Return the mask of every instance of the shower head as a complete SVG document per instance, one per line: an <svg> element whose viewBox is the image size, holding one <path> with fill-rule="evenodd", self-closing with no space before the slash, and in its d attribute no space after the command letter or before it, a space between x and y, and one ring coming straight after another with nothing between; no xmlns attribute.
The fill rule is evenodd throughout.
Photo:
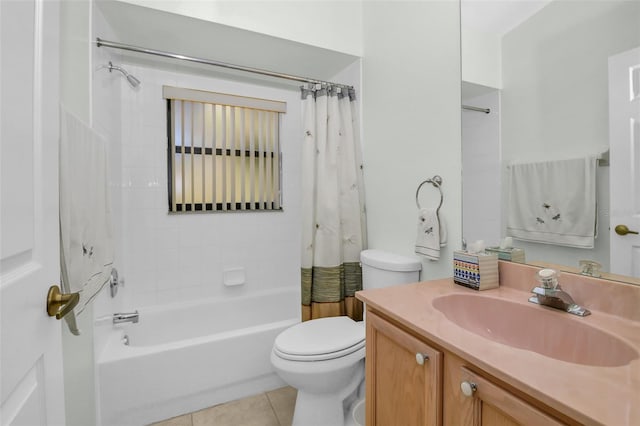
<svg viewBox="0 0 640 426"><path fill-rule="evenodd" d="M130 85L134 88L139 86L140 84L140 80L139 80L135 77L122 68L118 66L113 65L110 61L107 67L111 73L113 69L114 70L121 72L126 78Z"/></svg>

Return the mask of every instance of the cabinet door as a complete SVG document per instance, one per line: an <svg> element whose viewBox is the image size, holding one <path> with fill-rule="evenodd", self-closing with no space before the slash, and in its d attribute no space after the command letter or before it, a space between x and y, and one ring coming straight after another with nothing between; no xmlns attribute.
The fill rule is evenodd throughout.
<svg viewBox="0 0 640 426"><path fill-rule="evenodd" d="M508 426L525 425L548 426L558 426L564 424L502 388L461 366L459 370L457 391L462 402L459 413L468 412L463 416L464 420L460 425L477 426Z"/></svg>
<svg viewBox="0 0 640 426"><path fill-rule="evenodd" d="M367 403L366 422L367 426L388 426L392 425L413 426L440 426L442 421L442 353L371 312L367 312L366 323L366 397Z"/></svg>

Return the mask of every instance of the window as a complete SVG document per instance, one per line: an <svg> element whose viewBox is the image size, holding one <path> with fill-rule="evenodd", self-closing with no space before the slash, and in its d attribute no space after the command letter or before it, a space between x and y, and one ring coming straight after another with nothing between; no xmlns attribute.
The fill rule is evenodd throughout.
<svg viewBox="0 0 640 426"><path fill-rule="evenodd" d="M281 210L281 156L279 148L279 130L280 114L286 112L286 103L276 101L164 86L162 95L167 101L168 135L168 187L170 212L205 211Z"/></svg>

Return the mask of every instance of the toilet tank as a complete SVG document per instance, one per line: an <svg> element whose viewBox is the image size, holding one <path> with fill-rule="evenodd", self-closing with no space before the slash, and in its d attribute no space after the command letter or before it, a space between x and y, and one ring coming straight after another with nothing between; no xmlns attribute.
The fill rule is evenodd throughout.
<svg viewBox="0 0 640 426"><path fill-rule="evenodd" d="M419 281L419 274L422 265L420 260L415 257L404 256L379 250L370 249L362 251L360 257L362 268L363 289L369 289L386 287L399 284L411 283Z"/></svg>

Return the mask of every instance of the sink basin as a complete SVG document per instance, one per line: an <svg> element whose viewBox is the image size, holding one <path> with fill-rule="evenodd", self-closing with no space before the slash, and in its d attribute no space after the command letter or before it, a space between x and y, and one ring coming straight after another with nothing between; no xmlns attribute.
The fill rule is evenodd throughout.
<svg viewBox="0 0 640 426"><path fill-rule="evenodd" d="M584 318L574 318L568 314L560 312L552 312L543 307L517 303L506 300L470 294L453 294L435 298L432 303L435 309L443 313L450 321L467 330L490 340L510 346L535 352L548 357L572 363L595 366L622 366L639 357L638 352L624 341L606 332L586 324Z"/></svg>

